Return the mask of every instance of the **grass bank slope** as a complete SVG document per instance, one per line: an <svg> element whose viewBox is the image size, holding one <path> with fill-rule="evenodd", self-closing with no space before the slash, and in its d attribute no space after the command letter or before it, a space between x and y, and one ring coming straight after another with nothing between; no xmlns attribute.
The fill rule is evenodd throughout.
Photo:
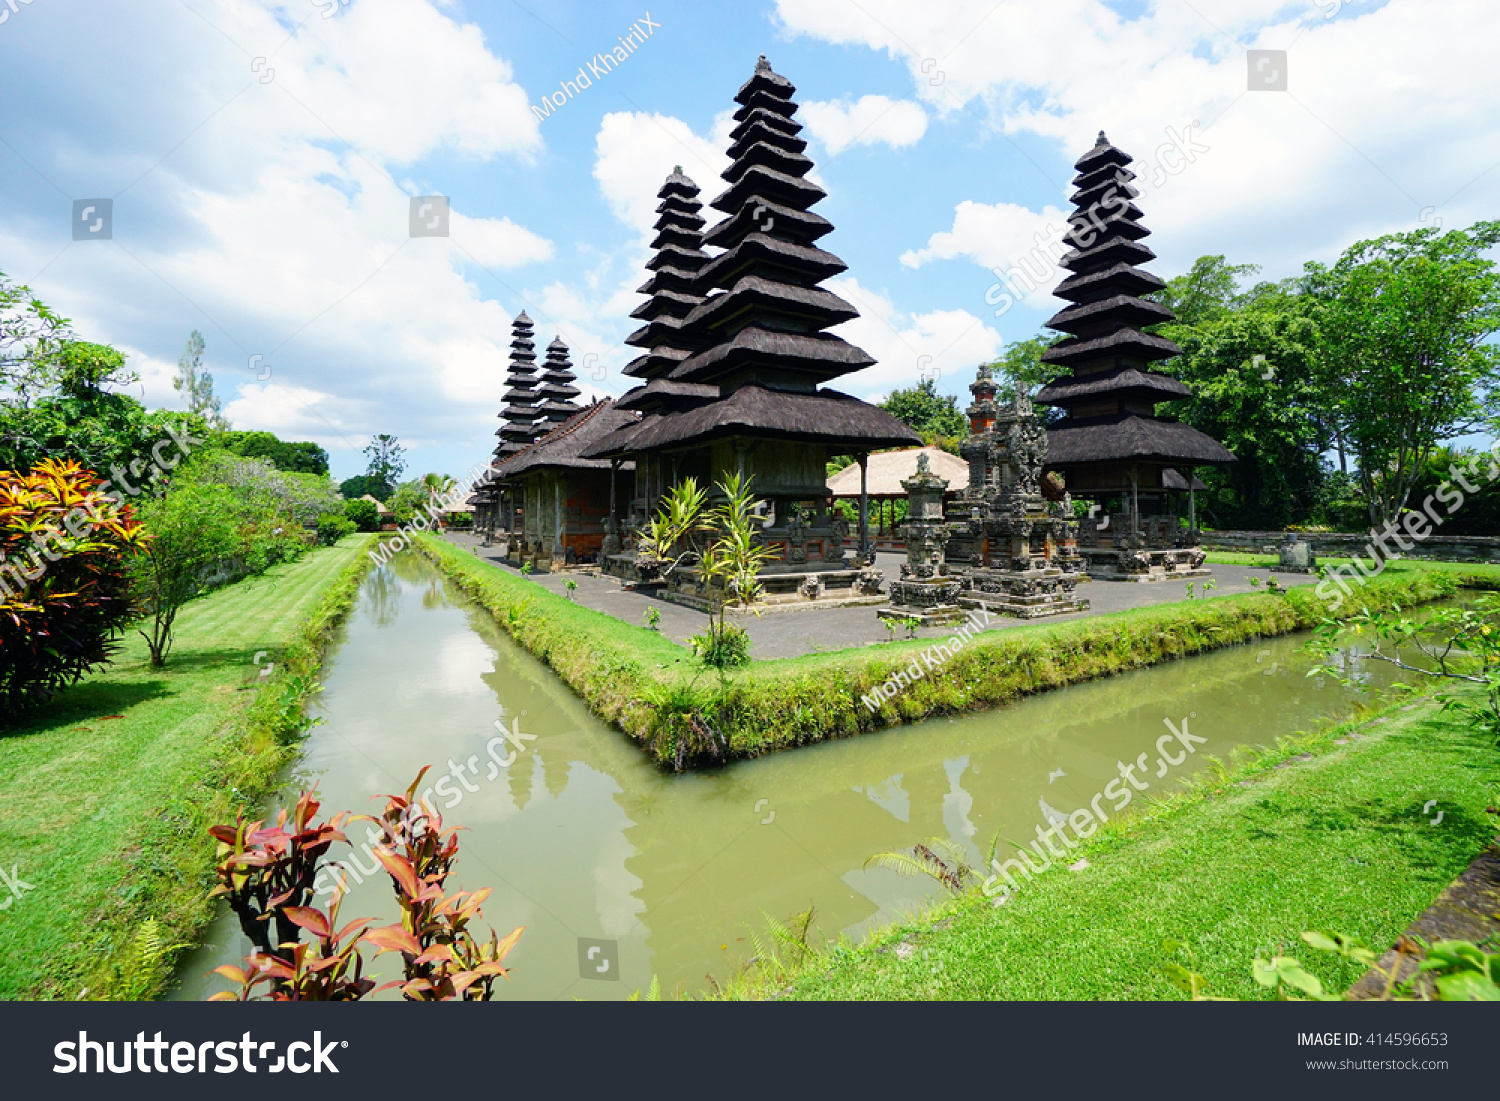
<svg viewBox="0 0 1500 1101"><path fill-rule="evenodd" d="M1088 868L1070 872L1065 861L1021 884L1009 902L997 908L977 890L910 922L882 930L857 948L843 943L804 962L795 977L761 975L754 966L727 988L731 996L777 996L793 999L1171 999L1183 997L1161 973L1164 938L1189 942L1211 994L1252 1000L1268 996L1249 976L1252 958L1285 949L1297 956L1332 989L1342 989L1359 977L1360 970L1306 949L1297 938L1305 930L1339 930L1383 951L1496 834L1496 822L1484 809L1495 804L1500 758L1492 739L1472 732L1425 700L1371 722L1348 723L1253 754L1150 809L1108 824L1067 859L1088 858Z"/></svg>
<svg viewBox="0 0 1500 1101"><path fill-rule="evenodd" d="M353 598L366 567L368 537L355 536L188 604L177 619L177 640L165 670L151 670L144 640L131 633L114 663L66 691L35 716L0 733L0 865L33 886L0 914L0 998L103 997L143 998L155 994L169 969L173 946L189 941L211 914L213 844L205 828L257 803L288 756L327 639ZM258 675L268 662L276 667L270 676Z"/></svg>
<svg viewBox="0 0 1500 1101"><path fill-rule="evenodd" d="M923 639L755 663L725 676L704 669L689 653L658 633L576 605L525 578L509 574L434 536L419 536L418 546L534 655L551 665L597 714L631 734L659 763L703 763L726 757L746 757L929 718L992 709L1024 695L1243 642L1313 628L1327 613L1310 586L1301 586L1280 595L1254 593L1186 601L1059 623L1022 624L981 634L932 666L936 642ZM1409 563L1370 582L1338 612L1341 618L1368 607L1411 606L1452 594L1461 579L1450 571L1429 569ZM873 708L861 702L891 677L914 668L921 674L906 688Z"/></svg>

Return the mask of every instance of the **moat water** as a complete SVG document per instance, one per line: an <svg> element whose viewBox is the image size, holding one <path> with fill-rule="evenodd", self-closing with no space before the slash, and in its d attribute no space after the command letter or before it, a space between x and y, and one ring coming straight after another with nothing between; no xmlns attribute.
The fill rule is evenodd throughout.
<svg viewBox="0 0 1500 1101"><path fill-rule="evenodd" d="M339 809L378 815L384 794L404 791L423 765L434 766L424 786L462 765L435 797L448 826L462 826L460 855L447 890L492 888L480 926L526 927L497 996L508 999L618 999L646 989L656 976L666 993L708 990L752 956L745 926L764 932L764 914L781 920L812 907L818 934L858 936L929 901L941 888L866 864L870 856L940 836L966 849L977 866L994 836L1031 840L1036 827L1089 804L1130 763L1146 754L1142 798L1165 793L1216 757L1351 713L1354 693L1326 677L1309 678L1303 635L1261 641L1049 692L1000 709L796 749L701 774L665 775L622 733L598 720L552 672L525 652L424 559L408 552L370 574L326 664L318 718L282 796L316 781L326 817ZM227 986L211 969L240 960L250 947L227 911L180 967L177 998L200 999ZM340 918L374 917L380 925L400 920L389 882L382 872L352 886ZM1345 651L1341 657L1378 688L1394 681L1396 670ZM1168 741L1167 721L1201 739L1189 756ZM399 959L387 954L372 969L379 982L399 976ZM498 724L523 735L520 751L495 742Z"/></svg>

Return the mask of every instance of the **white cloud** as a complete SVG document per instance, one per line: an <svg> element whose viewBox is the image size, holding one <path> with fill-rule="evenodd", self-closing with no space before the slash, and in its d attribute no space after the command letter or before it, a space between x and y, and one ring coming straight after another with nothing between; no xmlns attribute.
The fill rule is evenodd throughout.
<svg viewBox="0 0 1500 1101"><path fill-rule="evenodd" d="M720 176L730 163L724 151L730 145L728 133L734 125L727 111L716 118L710 138L699 137L685 122L674 117L638 112L615 112L604 115L595 142L595 164L593 174L613 213L631 228L649 240L656 219L657 193L668 175L678 166L698 185L705 205L723 188ZM711 223L716 212L708 210L704 213Z"/></svg>
<svg viewBox="0 0 1500 1101"><path fill-rule="evenodd" d="M1067 212L1049 205L1040 214L1013 203L984 204L965 199L956 207L952 229L932 234L925 248L905 252L901 257L902 266L917 268L936 259L966 258L983 267L1008 272L1020 270L1006 282L1031 304L1045 309L1051 290L1063 275L1056 262L1067 246L1060 243L1066 228Z"/></svg>
<svg viewBox="0 0 1500 1101"><path fill-rule="evenodd" d="M1099 0L995 5L989 0L932 0L916 7L899 0L778 0L778 14L790 33L884 52L907 65L916 97L934 111L981 115L995 140L1041 136L1071 161L1088 149L1100 128L1122 149L1154 164L1161 148L1196 119L1198 140L1210 149L1141 200L1164 270L1182 270L1203 252L1259 261L1270 275L1290 274L1309 258L1330 259L1358 238L1417 228L1424 207L1453 227L1491 216L1500 192L1500 172L1491 172L1500 144L1500 98L1493 95L1493 53L1486 36L1458 31L1494 21L1490 0L1455 0L1440 13L1420 0L1344 3L1338 19L1304 0L1236 0L1153 4L1131 19ZM1247 92L1247 48L1288 50L1289 92ZM961 255L988 266L994 250L984 243L968 249L937 234L906 263ZM968 199L1005 207L1004 183L976 176ZM1059 200L1067 194L1069 173L1027 154ZM991 227L993 238L1004 243L1007 232Z"/></svg>
<svg viewBox="0 0 1500 1101"><path fill-rule="evenodd" d="M160 125L168 138L136 133L123 153L79 143L97 162L80 175L113 181L95 193L117 192L115 245L68 250L37 284L86 331L140 347L156 334L141 326L181 331L154 346L179 345L191 327L203 331L218 393L236 427L267 429L350 454L373 432L397 432L412 451L469 439L486 449L500 403L511 318L498 302L530 304L500 273L553 257L553 243L503 214L470 212L455 198L449 239L408 237L409 193L432 193L431 183L396 178L392 168L435 157L530 162L541 148L539 130L508 62L489 51L479 30L424 0L361 0L330 18L284 24L276 7L236 0L214 0L201 15L130 27L137 46L130 65L170 75L195 124L184 139L175 118ZM57 252L48 239L11 220L0 238L16 269L41 270ZM136 361L149 405L177 405L169 360ZM266 54L265 84L255 81L242 53ZM248 361L256 355L275 372L270 382L258 380ZM133 80L116 71L107 75L128 99ZM109 38L108 21L126 16L105 10L96 35Z"/></svg>
<svg viewBox="0 0 1500 1101"><path fill-rule="evenodd" d="M829 280L825 285L857 308L862 316L829 330L868 352L879 361L876 365L830 382L830 387L860 396L887 394L894 389L915 386L924 376L939 378L939 389L950 393L971 381L977 364L994 359L1003 344L1000 334L986 325L983 319L963 310L937 310L918 315L905 314L887 297L862 287L856 278L845 276Z"/></svg>
<svg viewBox="0 0 1500 1101"><path fill-rule="evenodd" d="M800 116L812 136L833 156L855 145L883 143L898 148L915 144L925 134L928 116L920 105L910 100L893 100L883 95L865 95L852 104L846 101L811 101L800 105Z"/></svg>
<svg viewBox="0 0 1500 1101"><path fill-rule="evenodd" d="M472 218L455 209L450 214L451 239L461 246L463 254L475 262L488 267L509 268L553 258L554 248L551 242L514 223L508 218Z"/></svg>

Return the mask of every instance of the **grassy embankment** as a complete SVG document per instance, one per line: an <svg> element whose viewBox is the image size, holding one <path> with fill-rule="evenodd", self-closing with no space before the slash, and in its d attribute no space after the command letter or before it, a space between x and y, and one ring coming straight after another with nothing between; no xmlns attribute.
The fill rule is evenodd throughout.
<svg viewBox="0 0 1500 1101"><path fill-rule="evenodd" d="M209 902L214 850L206 828L256 806L289 756L327 639L352 601L368 563L366 536L355 536L188 604L176 623L177 640L165 670L151 670L144 641L132 631L114 663L75 685L23 723L0 731L0 865L33 886L0 915L0 998L136 998L153 996L168 973L173 952L159 950L191 940L213 912ZM267 661L276 664L270 677L258 676ZM267 651L260 668L252 663L257 651ZM156 946L142 929L159 934Z"/></svg>
<svg viewBox="0 0 1500 1101"><path fill-rule="evenodd" d="M1302 960L1332 990L1342 989L1358 978L1361 969L1309 949L1297 939L1304 930L1341 931L1382 952L1495 835L1500 820L1485 811L1496 804L1500 757L1492 737L1473 732L1425 698L1372 720L1356 720L1247 752L1171 797L1109 823L1065 860L1020 885L1011 899L998 909L978 888L874 934L858 947L843 941L809 955L748 969L726 986L725 996L817 999L1181 999L1159 966L1168 959L1164 939L1187 941L1212 995L1249 999L1269 996L1250 977L1251 960L1284 951ZM1075 873L1065 865L1081 856L1090 863Z"/></svg>
<svg viewBox="0 0 1500 1101"><path fill-rule="evenodd" d="M687 651L654 632L577 605L523 577L504 572L433 536L420 536L417 545L466 592L489 611L525 649L552 667L599 716L620 726L660 762L672 761L684 739L692 749L688 757L703 760L703 729L712 729L727 741L729 756L745 757L938 716L984 711L1031 693L1255 639L1310 629L1326 614L1311 587L1295 588L1284 595L1248 594L1193 600L1060 623L1022 624L983 634L873 713L860 700L889 677L919 661L934 642L915 640L760 662L724 677L702 668ZM1445 596L1470 578L1492 586L1500 576L1500 567L1472 566L1460 572L1401 562L1360 590L1338 613L1343 618L1366 606L1414 605Z"/></svg>

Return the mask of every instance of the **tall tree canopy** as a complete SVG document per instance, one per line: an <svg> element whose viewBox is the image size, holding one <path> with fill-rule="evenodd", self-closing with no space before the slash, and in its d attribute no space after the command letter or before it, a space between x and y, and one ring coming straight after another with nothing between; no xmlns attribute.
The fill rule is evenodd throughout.
<svg viewBox="0 0 1500 1101"><path fill-rule="evenodd" d="M1423 229L1356 243L1331 267L1309 262L1302 282L1322 335L1313 362L1318 385L1341 440L1355 458L1371 525L1382 526L1400 515L1431 456L1442 441L1475 430L1496 412L1496 382L1500 375L1500 348L1489 339L1500 327L1500 273L1484 253L1500 242L1500 222L1481 222L1465 230Z"/></svg>
<svg viewBox="0 0 1500 1101"><path fill-rule="evenodd" d="M363 452L369 461L367 476L379 484L384 491L371 493L378 499L386 500L393 494L406 467L404 451L395 435L380 434L373 437Z"/></svg>
<svg viewBox="0 0 1500 1101"><path fill-rule="evenodd" d="M1163 409L1226 444L1239 462L1198 472L1210 489L1200 504L1206 521L1220 527L1275 529L1306 521L1320 505L1328 472L1322 456L1331 440L1322 418L1323 399L1311 368L1319 333L1306 300L1284 285L1263 283L1242 294L1239 281L1259 271L1254 265L1229 265L1223 256L1201 257L1187 274L1172 279L1158 297L1178 315L1176 321L1153 330L1184 348L1161 368L1193 387L1192 398L1166 405Z"/></svg>
<svg viewBox="0 0 1500 1101"><path fill-rule="evenodd" d="M329 456L322 447L311 441L284 441L272 433L265 431L226 431L215 436L215 444L242 457L262 459L281 471L322 475L327 475L329 467Z"/></svg>
<svg viewBox="0 0 1500 1101"><path fill-rule="evenodd" d="M935 379L922 379L915 387L894 390L879 407L907 425L920 435L927 446L942 446L945 440L955 443L967 433L967 420L957 407L957 397L937 394Z"/></svg>
<svg viewBox="0 0 1500 1101"><path fill-rule="evenodd" d="M188 339L185 349L178 362L177 372L173 380L173 387L187 399L189 412L202 416L214 429L228 429L229 425L222 415L220 399L214 393L212 376L203 366L205 343L200 331L193 330Z"/></svg>

